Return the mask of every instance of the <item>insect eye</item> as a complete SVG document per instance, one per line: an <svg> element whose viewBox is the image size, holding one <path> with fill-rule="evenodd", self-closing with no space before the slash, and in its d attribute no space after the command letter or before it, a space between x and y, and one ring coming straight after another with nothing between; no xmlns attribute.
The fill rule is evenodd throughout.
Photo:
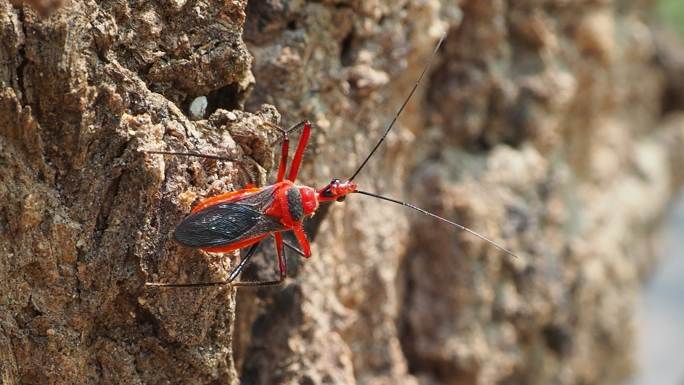
<svg viewBox="0 0 684 385"><path fill-rule="evenodd" d="M331 186L327 186L324 191L323 190L322 196L327 197L333 197L334 195L331 191Z"/></svg>

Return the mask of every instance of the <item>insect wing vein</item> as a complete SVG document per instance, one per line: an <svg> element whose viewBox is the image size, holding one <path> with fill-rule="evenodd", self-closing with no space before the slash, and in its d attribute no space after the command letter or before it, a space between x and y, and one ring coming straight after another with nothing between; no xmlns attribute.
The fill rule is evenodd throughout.
<svg viewBox="0 0 684 385"><path fill-rule="evenodd" d="M222 246L262 235L270 232L282 230L283 228L279 221L264 214L265 209L273 202L273 189L267 188L257 193L252 194L236 201L220 203L207 207L186 217L176 228L174 236L178 242L186 246L200 248Z"/></svg>

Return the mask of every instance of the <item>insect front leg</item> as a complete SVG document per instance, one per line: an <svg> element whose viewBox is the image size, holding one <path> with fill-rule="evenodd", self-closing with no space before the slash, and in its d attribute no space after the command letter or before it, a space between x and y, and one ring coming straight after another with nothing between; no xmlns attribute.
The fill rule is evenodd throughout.
<svg viewBox="0 0 684 385"><path fill-rule="evenodd" d="M311 123L308 121L304 121L300 123L303 127L303 130L299 140L298 145L296 150L290 167L290 171L287 179L294 182L297 177L303 156L304 151L308 143L311 133Z"/></svg>
<svg viewBox="0 0 684 385"><path fill-rule="evenodd" d="M307 237L302 224L298 224L292 229L298 242L302 249L302 255L307 258L311 256L310 244Z"/></svg>
<svg viewBox="0 0 684 385"><path fill-rule="evenodd" d="M303 154L310 137L311 131L311 124L307 119L292 126L287 129L283 129L275 125L269 123L270 126L279 131L283 136L283 141L281 149L281 154L277 177L277 181L280 182L284 180L289 152L289 134L299 129L303 128L293 159L288 176L287 180L294 181L296 178L300 167Z"/></svg>

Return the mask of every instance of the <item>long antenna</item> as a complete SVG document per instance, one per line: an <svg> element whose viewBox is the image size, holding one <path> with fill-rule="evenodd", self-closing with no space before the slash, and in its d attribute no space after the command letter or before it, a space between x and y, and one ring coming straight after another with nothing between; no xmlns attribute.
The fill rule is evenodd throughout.
<svg viewBox="0 0 684 385"><path fill-rule="evenodd" d="M369 154L353 174L348 180L351 181L357 176L377 150L393 127L398 118L408 103L418 87L425 74L429 68L439 49L446 37L446 32L440 38L434 49L430 58L426 64L417 80L413 86L410 92L389 124L383 134L378 141Z"/></svg>
<svg viewBox="0 0 684 385"><path fill-rule="evenodd" d="M411 204L376 194L359 190L353 192L356 193L373 197L401 205L412 209L456 227L459 229L467 232L491 244L500 250L518 259L518 256L509 250L490 239L464 226L432 213Z"/></svg>

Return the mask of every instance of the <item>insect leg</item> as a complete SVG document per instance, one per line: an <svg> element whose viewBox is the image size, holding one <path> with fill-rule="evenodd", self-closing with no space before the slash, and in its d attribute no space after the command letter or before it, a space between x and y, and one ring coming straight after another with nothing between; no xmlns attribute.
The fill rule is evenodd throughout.
<svg viewBox="0 0 684 385"><path fill-rule="evenodd" d="M277 182L283 181L285 174L287 166L287 160L289 153L289 139L288 132L284 130L280 130L283 134L283 141L281 147L281 154L280 159L277 176Z"/></svg>
<svg viewBox="0 0 684 385"><path fill-rule="evenodd" d="M305 126L307 123L310 124L310 122L306 120L297 123L293 125L286 129L281 128L281 127L269 122L265 122L265 124L271 127L280 132L283 137L283 138L287 135ZM270 144L273 145L278 142L277 141L277 140L274 142Z"/></svg>
<svg viewBox="0 0 684 385"><path fill-rule="evenodd" d="M298 242L302 249L303 256L307 258L311 256L310 244L304 231L303 226L300 224L293 227L293 231Z"/></svg>
<svg viewBox="0 0 684 385"><path fill-rule="evenodd" d="M304 151L309 140L311 132L311 123L308 121L304 121L301 123L303 126L303 130L301 135L291 164L289 173L287 179L291 181L295 181L300 167Z"/></svg>
<svg viewBox="0 0 684 385"><path fill-rule="evenodd" d="M281 149L281 154L277 177L277 182L280 182L284 179L289 151L289 134L303 127L304 129L300 137L293 161L288 179L292 181L296 178L304 149L310 137L311 123L305 120L292 126L287 129L283 129L276 125L267 122L267 124L281 133L283 137L283 141Z"/></svg>
<svg viewBox="0 0 684 385"><path fill-rule="evenodd" d="M259 242L251 246L244 258L243 257L238 266L231 272L228 279L223 281L206 282L202 283L178 284L169 283L147 282L145 285L147 286L164 287L201 287L216 286L227 285L231 284L233 280L237 277L244 268L246 264L249 260L255 253L257 249L261 242Z"/></svg>
<svg viewBox="0 0 684 385"><path fill-rule="evenodd" d="M154 150L144 150L143 148L142 152L152 154L172 155L181 156L196 157L236 162L241 162L239 158L201 153L189 151L176 151ZM279 131L283 135L284 141L288 142L289 146L289 139L288 134L298 129L306 123L307 121L300 122L287 129L283 129L276 125L266 121L265 124ZM287 159L287 151L283 151L285 152L284 158ZM285 171L283 170L283 176Z"/></svg>
<svg viewBox="0 0 684 385"><path fill-rule="evenodd" d="M207 154L198 153L194 152L183 152L169 151L147 150L141 150L142 152L152 154L172 155L181 156L196 157L219 160L235 162L240 162L239 159L223 156Z"/></svg>
<svg viewBox="0 0 684 385"><path fill-rule="evenodd" d="M285 253L283 235L279 232L274 234L276 242L276 248L277 256L279 271L279 279L281 283L286 277L287 275L287 257Z"/></svg>
<svg viewBox="0 0 684 385"><path fill-rule="evenodd" d="M223 161L228 161L232 162L236 164L249 176L250 180L254 180L255 178L253 174L246 166L244 160L233 157L224 156L209 154L205 154L194 152L180 152L174 151L152 150L140 150L144 153L153 154L170 155L192 157L220 160Z"/></svg>
<svg viewBox="0 0 684 385"><path fill-rule="evenodd" d="M283 240L284 246L294 252L303 257L306 257L305 253L299 248L293 244L287 241Z"/></svg>
<svg viewBox="0 0 684 385"><path fill-rule="evenodd" d="M278 265L279 269L279 277L277 280L265 281L251 281L231 283L232 286L243 287L245 286L249 287L272 286L281 284L285 279L287 275L287 257L284 248L284 243L283 238L281 233L275 233L274 235L276 243L276 248Z"/></svg>
<svg viewBox="0 0 684 385"><path fill-rule="evenodd" d="M203 287L227 285L238 286L251 286L251 287L276 285L282 283L287 274L287 256L284 247L286 247L300 255L305 256L304 252L297 247L282 239L282 235L279 233L275 235L276 240L280 279L271 281L240 282L232 283L240 274L244 269L248 262L255 253L262 242L254 244L236 267L231 272L228 279L224 281L184 284L163 283L151 282L146 283L147 286L164 287Z"/></svg>
<svg viewBox="0 0 684 385"><path fill-rule="evenodd" d="M232 283L243 270L247 263L255 253L257 249L261 242L258 242L251 247L248 251L244 258L242 258L240 262L231 272L227 281L228 283Z"/></svg>

